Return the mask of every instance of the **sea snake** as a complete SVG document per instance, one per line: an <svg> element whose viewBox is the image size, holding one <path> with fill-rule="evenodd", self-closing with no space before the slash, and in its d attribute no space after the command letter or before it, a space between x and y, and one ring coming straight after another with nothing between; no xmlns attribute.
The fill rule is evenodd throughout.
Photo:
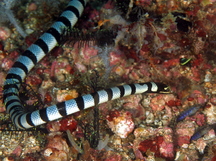
<svg viewBox="0 0 216 161"><path fill-rule="evenodd" d="M60 38L63 33L65 29L72 28L75 24L82 13L87 2L87 0L71 0L66 8L54 24L33 44L18 58L8 73L4 84L3 101L6 107L6 111L9 113L12 120L17 127L23 129L30 128L47 123L47 122L55 120L74 113L79 111L111 100L130 95L134 94L143 93L167 93L169 90L167 86L161 83L147 82L149 83L139 83L120 86L98 91L94 93L85 95L80 97L53 105L42 109L27 113L21 103L19 96L19 89L26 76L31 69L49 52L60 42Z"/></svg>

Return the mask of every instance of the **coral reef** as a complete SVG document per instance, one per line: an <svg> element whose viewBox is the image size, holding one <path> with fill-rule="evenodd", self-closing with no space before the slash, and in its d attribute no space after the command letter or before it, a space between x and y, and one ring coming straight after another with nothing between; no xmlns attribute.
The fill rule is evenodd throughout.
<svg viewBox="0 0 216 161"><path fill-rule="evenodd" d="M60 161L69 160L103 160L107 161L134 160L175 160L182 161L215 160L216 144L216 60L216 31L216 0L210 0L159 0L155 1L151 0L91 0L85 9L83 15L79 20L75 27L76 32L70 30L63 36L62 43L51 51L28 75L20 92L20 97L27 110L39 109L98 90L122 84L153 81L165 83L170 86L172 93L164 94L133 95L103 104L85 111L81 111L63 119L49 123L36 130L36 134L31 131L22 131L13 127L4 106L0 101L0 160L56 160ZM30 0L22 1L16 1L2 0L0 4L1 25L0 32L0 94L2 95L2 88L6 74L20 54L30 45L53 23L66 5L68 1L55 0L43 1L34 1ZM39 133L42 129L47 130L49 133Z"/></svg>

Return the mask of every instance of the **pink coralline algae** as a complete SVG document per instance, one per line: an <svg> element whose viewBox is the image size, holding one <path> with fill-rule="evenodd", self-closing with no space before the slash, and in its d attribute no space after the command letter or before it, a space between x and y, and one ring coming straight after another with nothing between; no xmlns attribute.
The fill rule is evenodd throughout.
<svg viewBox="0 0 216 161"><path fill-rule="evenodd" d="M189 144L190 142L190 136L189 136L183 135L185 136L179 136L178 139L178 145L181 146L185 144Z"/></svg>
<svg viewBox="0 0 216 161"><path fill-rule="evenodd" d="M29 12L30 11L34 11L37 10L37 4L35 3L30 3L28 7Z"/></svg>
<svg viewBox="0 0 216 161"><path fill-rule="evenodd" d="M82 49L80 54L81 58L81 62L82 60L85 64L89 64L91 60L91 58L95 57L98 53L98 50L92 47L88 47L87 45L83 48Z"/></svg>
<svg viewBox="0 0 216 161"><path fill-rule="evenodd" d="M11 35L11 30L9 28L5 27L0 27L0 40L4 40L8 39Z"/></svg>
<svg viewBox="0 0 216 161"><path fill-rule="evenodd" d="M123 64L121 65L125 65L126 62L125 57L123 53L119 51L120 52L111 52L110 55L110 66L118 65Z"/></svg>
<svg viewBox="0 0 216 161"><path fill-rule="evenodd" d="M202 126L205 124L206 120L205 115L203 114L196 114L195 116L191 118L191 120L196 122L197 125Z"/></svg>
<svg viewBox="0 0 216 161"><path fill-rule="evenodd" d="M19 55L20 54L16 51L13 51L9 53L8 57L3 58L1 61L1 65L2 69L5 69L3 70L7 71L11 68L14 63L14 59L15 61ZM2 54L5 53L3 54L7 54L3 51L4 52L0 54L4 55Z"/></svg>
<svg viewBox="0 0 216 161"><path fill-rule="evenodd" d="M178 145L181 146L185 144L189 144L190 143L189 140L194 133L195 131L195 123L194 123L190 121L182 121L184 122L180 122L177 124L177 128L176 132L178 140Z"/></svg>
<svg viewBox="0 0 216 161"><path fill-rule="evenodd" d="M17 156L20 156L22 152L22 148L19 144L14 150L12 153L13 154Z"/></svg>
<svg viewBox="0 0 216 161"><path fill-rule="evenodd" d="M2 60L2 65L1 63L2 70L3 68L6 72L7 71L11 68L14 63L12 59L8 58L6 58Z"/></svg>
<svg viewBox="0 0 216 161"><path fill-rule="evenodd" d="M108 125L114 133L122 138L126 138L134 129L135 126L130 112L126 112L114 110L115 111L111 111L107 117L107 123Z"/></svg>
<svg viewBox="0 0 216 161"><path fill-rule="evenodd" d="M140 103L141 99L142 98L138 95L134 96L130 96L122 99L124 100L122 101L126 102L124 103L123 104L124 109L128 110L132 114L133 118L137 118L136 119L140 117L144 117L144 113L145 109L143 109Z"/></svg>
<svg viewBox="0 0 216 161"><path fill-rule="evenodd" d="M206 102L206 98L205 94L201 91L197 90L195 90L191 93L191 97L195 98L198 104L204 104Z"/></svg>
<svg viewBox="0 0 216 161"><path fill-rule="evenodd" d="M43 153L43 155L46 159L47 160L63 161L67 161L68 159L69 148L67 143L65 139L59 134L52 134L48 136L48 142Z"/></svg>
<svg viewBox="0 0 216 161"><path fill-rule="evenodd" d="M103 161L122 161L122 157L120 155L116 154L110 154L112 155L108 155L106 159Z"/></svg>
<svg viewBox="0 0 216 161"><path fill-rule="evenodd" d="M151 98L151 103L150 105L153 111L160 111L164 109L166 105L166 102L168 102L175 99L174 95L157 95L159 96L155 96L152 100Z"/></svg>
<svg viewBox="0 0 216 161"><path fill-rule="evenodd" d="M209 106L206 108L205 108L203 113L206 115L206 119L208 124L214 124L216 121L216 115L215 110L216 112L216 106L212 105L214 104L208 103Z"/></svg>
<svg viewBox="0 0 216 161"><path fill-rule="evenodd" d="M163 157L171 159L174 157L174 145L171 139L171 142L163 141L161 145L160 146L160 152Z"/></svg>
<svg viewBox="0 0 216 161"><path fill-rule="evenodd" d="M98 118L93 115L91 109L82 111L58 121L49 122L45 127L50 133L48 137L42 137L43 142L49 142L45 147L38 146L38 153L42 154L41 159L37 154L31 158L22 153L22 145L10 146L4 144L10 141L4 133L0 137L0 144L4 142L1 147L14 148L9 152L0 148L0 155L4 156L3 160L12 160L21 159L27 160L53 160L57 161L70 160L104 160L108 161L129 160L176 160L180 161L197 160L216 160L215 132L212 128L216 121L216 43L215 38L216 32L216 0L181 0L177 1L173 0L109 0L105 1L93 0L87 4L82 15L75 26L78 30L69 37L70 30L62 37L74 41L58 45L39 62L23 81L23 85L29 85L34 92L20 88L20 93L25 93L29 100L21 100L27 105L35 105L38 109L42 108L102 89L125 84L154 81L163 83L171 87L172 93L168 94L153 94L133 95L105 103L98 106L99 112ZM0 86L0 98L2 99L4 80L7 73L17 58L29 46L38 39L39 35L47 30L60 13L66 3L61 0L48 0L58 3L59 10L53 4L49 5L40 1L36 3L31 0L27 0L23 3L18 3L16 7L16 17L23 27L30 34L22 40L14 27L9 24L1 24L0 31ZM115 36L110 40L114 43L103 46L97 45L97 39L94 35L86 40L84 34L102 30L111 31ZM100 134L96 140L92 134L93 139L103 143L103 136L107 136L106 146L101 149L91 147L91 141L86 139L86 128L80 124L92 121L88 127L98 126L90 132ZM65 130L70 132L85 153L81 154L68 146ZM188 115L177 121L179 115L187 109L196 105L201 105L207 103L205 107L197 108L193 114ZM201 126L211 127L206 129L198 139L191 140L191 137ZM0 110L3 122L8 122L8 116L5 111L5 106L0 101ZM182 58L189 60L186 64L181 63ZM73 35L77 34L74 40ZM99 41L103 42L104 37ZM74 155L70 155L72 150ZM38 98L34 99L36 94Z"/></svg>
<svg viewBox="0 0 216 161"><path fill-rule="evenodd" d="M65 75L67 75L71 73L69 72L73 69L72 68L68 60L69 59L60 58L58 59L56 60L58 61L54 61L51 66L50 76L53 77L55 77L58 81L62 82L65 81Z"/></svg>

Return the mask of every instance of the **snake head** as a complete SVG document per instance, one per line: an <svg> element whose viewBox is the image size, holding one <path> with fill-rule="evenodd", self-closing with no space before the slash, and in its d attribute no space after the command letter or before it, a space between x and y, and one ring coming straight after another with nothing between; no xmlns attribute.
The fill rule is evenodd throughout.
<svg viewBox="0 0 216 161"><path fill-rule="evenodd" d="M171 93L171 91L170 87L162 83L159 83L158 86L158 93L165 93L163 94Z"/></svg>

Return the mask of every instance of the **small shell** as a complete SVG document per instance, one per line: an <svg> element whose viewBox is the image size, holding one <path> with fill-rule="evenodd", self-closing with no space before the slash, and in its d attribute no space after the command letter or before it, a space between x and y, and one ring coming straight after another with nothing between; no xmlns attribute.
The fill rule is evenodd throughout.
<svg viewBox="0 0 216 161"><path fill-rule="evenodd" d="M45 148L44 155L44 156L48 157L49 156L53 154L51 153L53 153L51 148L47 148L46 150Z"/></svg>

